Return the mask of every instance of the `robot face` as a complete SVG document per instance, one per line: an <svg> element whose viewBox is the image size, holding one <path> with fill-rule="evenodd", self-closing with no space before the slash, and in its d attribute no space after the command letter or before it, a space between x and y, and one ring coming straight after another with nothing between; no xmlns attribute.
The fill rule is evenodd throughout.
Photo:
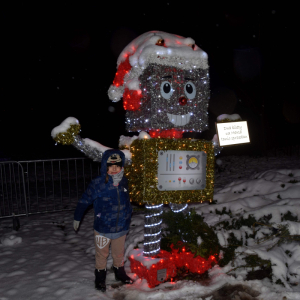
<svg viewBox="0 0 300 300"><path fill-rule="evenodd" d="M199 69L185 70L173 67L154 64L150 64L145 70L140 77L142 96L140 109L136 111L127 111L126 115L127 131L134 131L156 129L170 129L174 128L179 130L200 132L207 129L208 118L207 113L209 97L209 77L208 70Z"/></svg>

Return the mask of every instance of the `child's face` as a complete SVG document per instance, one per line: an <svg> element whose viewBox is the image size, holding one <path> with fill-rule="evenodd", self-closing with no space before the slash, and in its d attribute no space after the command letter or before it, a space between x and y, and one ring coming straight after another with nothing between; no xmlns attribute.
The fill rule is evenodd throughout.
<svg viewBox="0 0 300 300"><path fill-rule="evenodd" d="M110 165L108 168L108 169L107 173L111 175L117 174L121 171L121 167L117 165Z"/></svg>

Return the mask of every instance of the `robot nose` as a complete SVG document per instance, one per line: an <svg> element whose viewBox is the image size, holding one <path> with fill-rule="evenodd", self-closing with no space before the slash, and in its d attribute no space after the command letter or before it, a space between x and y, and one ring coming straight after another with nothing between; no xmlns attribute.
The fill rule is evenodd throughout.
<svg viewBox="0 0 300 300"><path fill-rule="evenodd" d="M182 96L182 97L179 98L179 103L182 107L183 106L187 104L187 98L186 98Z"/></svg>

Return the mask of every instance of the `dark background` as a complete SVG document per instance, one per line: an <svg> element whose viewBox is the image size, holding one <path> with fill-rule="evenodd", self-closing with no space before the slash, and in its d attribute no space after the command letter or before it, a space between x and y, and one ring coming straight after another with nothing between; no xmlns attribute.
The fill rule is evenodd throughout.
<svg viewBox="0 0 300 300"><path fill-rule="evenodd" d="M69 116L77 117L82 127L81 136L90 138L110 147L117 147L119 136L125 133L123 102L113 103L108 99L107 91L115 76L117 56L129 42L146 31L158 30L193 38L198 46L208 53L210 67L211 97L209 112L211 129L198 136L211 140L215 132L214 123L218 115L237 113L248 122L251 144L226 148L221 155L236 154L264 155L277 148L299 145L300 113L300 103L296 88L298 76L298 11L295 7L284 5L255 6L244 2L243 7L212 4L208 5L201 1L174 3L165 1L141 3L137 6L128 2L113 2L102 5L95 0L84 3L62 1L58 3L25 4L1 4L1 17L0 114L1 137L0 144L0 159L24 160L83 156L79 151L67 146L56 146L50 135L52 129Z"/></svg>

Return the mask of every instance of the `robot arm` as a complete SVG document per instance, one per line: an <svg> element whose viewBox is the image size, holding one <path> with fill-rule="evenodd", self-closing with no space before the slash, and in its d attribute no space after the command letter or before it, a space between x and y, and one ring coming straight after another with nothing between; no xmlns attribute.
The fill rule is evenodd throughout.
<svg viewBox="0 0 300 300"><path fill-rule="evenodd" d="M77 149L84 153L88 157L95 161L101 162L103 152L111 148L105 146L97 142L87 138L84 139L80 137L79 132L80 134L80 126L81 128L79 121L73 117L69 117L63 121L60 125L54 128L51 133L52 138L57 142L55 143L60 143L63 145L73 145ZM130 166L131 162L131 154L129 150L122 150L125 155L125 160L126 158L125 164Z"/></svg>
<svg viewBox="0 0 300 300"><path fill-rule="evenodd" d="M223 148L223 146L222 148L219 144L218 136L219 135L215 134L212 140L212 141L214 148L214 154L216 157L219 153L220 155L220 153Z"/></svg>

